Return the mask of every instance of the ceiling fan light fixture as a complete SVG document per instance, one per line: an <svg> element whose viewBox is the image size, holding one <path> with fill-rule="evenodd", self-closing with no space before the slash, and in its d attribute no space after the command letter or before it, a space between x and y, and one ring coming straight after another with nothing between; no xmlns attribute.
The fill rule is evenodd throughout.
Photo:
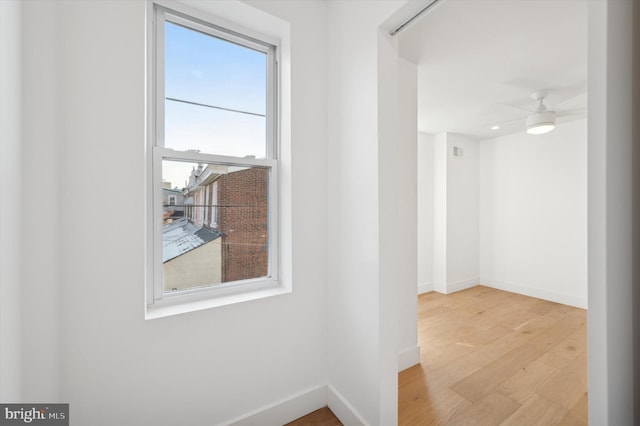
<svg viewBox="0 0 640 426"><path fill-rule="evenodd" d="M526 121L527 133L529 134L538 135L547 133L551 131L555 128L555 113L552 111L546 111L542 112L539 112L528 116Z"/></svg>

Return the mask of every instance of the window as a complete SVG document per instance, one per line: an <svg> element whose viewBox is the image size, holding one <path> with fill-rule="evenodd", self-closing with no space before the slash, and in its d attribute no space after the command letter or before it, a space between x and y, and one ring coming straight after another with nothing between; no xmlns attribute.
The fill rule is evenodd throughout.
<svg viewBox="0 0 640 426"><path fill-rule="evenodd" d="M153 5L153 29L151 109L150 168L152 225L150 243L151 260L147 302L149 306L171 304L269 288L277 286L278 161L277 156L276 78L277 74L276 45L218 26L211 21Z"/></svg>

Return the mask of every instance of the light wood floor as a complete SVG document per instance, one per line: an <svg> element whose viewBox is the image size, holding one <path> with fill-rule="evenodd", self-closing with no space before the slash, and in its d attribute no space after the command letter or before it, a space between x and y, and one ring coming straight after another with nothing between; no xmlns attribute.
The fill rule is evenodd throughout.
<svg viewBox="0 0 640 426"><path fill-rule="evenodd" d="M399 425L460 425L587 425L586 314L585 310L480 286L473 288L448 295L432 292L419 296L419 342L421 349L421 363L399 374Z"/></svg>
<svg viewBox="0 0 640 426"><path fill-rule="evenodd" d="M305 416L285 425L286 426L331 426L342 426L342 424L339 420L327 406L323 408L315 411Z"/></svg>
<svg viewBox="0 0 640 426"><path fill-rule="evenodd" d="M586 311L584 310L481 286L448 295L433 292L421 295L418 304L418 328L421 351L421 364L399 373L399 425L478 425L482 426L503 425L587 425L587 386ZM340 425L336 417L326 408L292 423L292 425Z"/></svg>

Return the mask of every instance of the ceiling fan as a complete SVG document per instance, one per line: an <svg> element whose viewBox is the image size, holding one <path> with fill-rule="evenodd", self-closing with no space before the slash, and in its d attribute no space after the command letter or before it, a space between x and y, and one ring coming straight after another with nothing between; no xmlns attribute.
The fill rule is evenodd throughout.
<svg viewBox="0 0 640 426"><path fill-rule="evenodd" d="M527 116L526 123L527 133L537 135L547 133L553 130L555 127L556 112L547 110L546 106L544 104L544 98L548 95L548 91L540 90L532 93L531 97L539 103L534 113Z"/></svg>
<svg viewBox="0 0 640 426"><path fill-rule="evenodd" d="M557 111L547 109L547 107L544 102L545 98L549 95L549 90L537 90L529 94L538 104L534 111L511 105L504 105L529 113L526 117L526 133L534 135L539 135L547 133L553 130L556 125L556 118L566 116L577 115L584 113L584 109L577 109Z"/></svg>

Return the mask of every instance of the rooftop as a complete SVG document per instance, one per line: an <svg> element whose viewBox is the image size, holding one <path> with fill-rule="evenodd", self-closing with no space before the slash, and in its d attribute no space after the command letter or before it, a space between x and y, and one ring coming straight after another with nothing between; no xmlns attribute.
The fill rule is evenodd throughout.
<svg viewBox="0 0 640 426"><path fill-rule="evenodd" d="M163 226L163 263L165 263L220 237L223 233L204 227L198 227L189 222L185 217Z"/></svg>

